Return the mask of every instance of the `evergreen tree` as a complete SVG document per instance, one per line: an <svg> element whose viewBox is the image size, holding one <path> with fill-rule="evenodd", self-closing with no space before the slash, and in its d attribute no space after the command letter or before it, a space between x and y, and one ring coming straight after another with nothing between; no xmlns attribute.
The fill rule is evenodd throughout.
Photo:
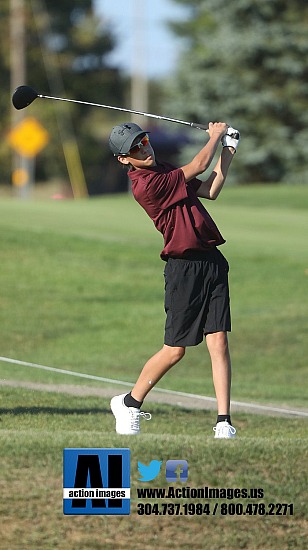
<svg viewBox="0 0 308 550"><path fill-rule="evenodd" d="M185 38L187 42L187 49L181 59L173 87L172 102L169 107L180 117L201 122L212 120L223 120L240 129L243 138L236 163L237 182L256 182L279 181L308 183L308 42L307 38L308 18L308 5L306 0L238 0L232 3L221 0L174 0L191 7L191 16L188 21L171 25L176 34Z"/></svg>

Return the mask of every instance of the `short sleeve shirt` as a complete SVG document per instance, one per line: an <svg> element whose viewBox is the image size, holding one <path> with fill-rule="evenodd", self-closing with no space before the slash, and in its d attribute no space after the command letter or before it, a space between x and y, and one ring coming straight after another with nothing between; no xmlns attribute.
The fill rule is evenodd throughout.
<svg viewBox="0 0 308 550"><path fill-rule="evenodd" d="M132 192L135 199L144 209L152 220L157 230L162 233L164 240L164 247L161 253L161 258L166 261L169 257L180 258L190 257L192 253L206 252L225 242L215 223L197 196L197 191L202 182L196 178L186 182L182 168L174 168L171 164L163 163L149 169L131 170L128 174L132 182Z"/></svg>

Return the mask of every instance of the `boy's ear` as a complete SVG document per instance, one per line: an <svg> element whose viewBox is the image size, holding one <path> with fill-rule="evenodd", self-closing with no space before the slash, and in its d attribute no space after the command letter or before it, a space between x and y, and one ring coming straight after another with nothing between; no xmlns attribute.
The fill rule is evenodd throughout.
<svg viewBox="0 0 308 550"><path fill-rule="evenodd" d="M129 160L127 156L123 156L119 155L117 158L120 163L124 165L126 165L130 164Z"/></svg>

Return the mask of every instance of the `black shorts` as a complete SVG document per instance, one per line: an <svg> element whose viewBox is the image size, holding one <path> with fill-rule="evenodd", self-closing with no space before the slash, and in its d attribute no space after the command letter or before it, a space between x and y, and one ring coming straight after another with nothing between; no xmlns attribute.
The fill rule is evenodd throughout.
<svg viewBox="0 0 308 550"><path fill-rule="evenodd" d="M183 259L169 258L165 267L165 309L166 313L165 338L165 344L173 347L178 346L194 346L199 344L207 333L231 331L231 321L228 276L229 266L227 261L218 249L214 250L195 257L195 259Z"/></svg>

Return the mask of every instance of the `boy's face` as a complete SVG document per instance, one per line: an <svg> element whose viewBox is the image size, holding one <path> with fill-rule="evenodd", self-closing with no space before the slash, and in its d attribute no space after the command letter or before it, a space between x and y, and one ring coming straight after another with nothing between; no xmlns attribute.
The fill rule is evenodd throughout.
<svg viewBox="0 0 308 550"><path fill-rule="evenodd" d="M156 166L155 154L150 142L147 134L141 138L137 138L133 143L131 149L127 155L118 155L118 161L125 165L131 164L135 169L144 169Z"/></svg>

